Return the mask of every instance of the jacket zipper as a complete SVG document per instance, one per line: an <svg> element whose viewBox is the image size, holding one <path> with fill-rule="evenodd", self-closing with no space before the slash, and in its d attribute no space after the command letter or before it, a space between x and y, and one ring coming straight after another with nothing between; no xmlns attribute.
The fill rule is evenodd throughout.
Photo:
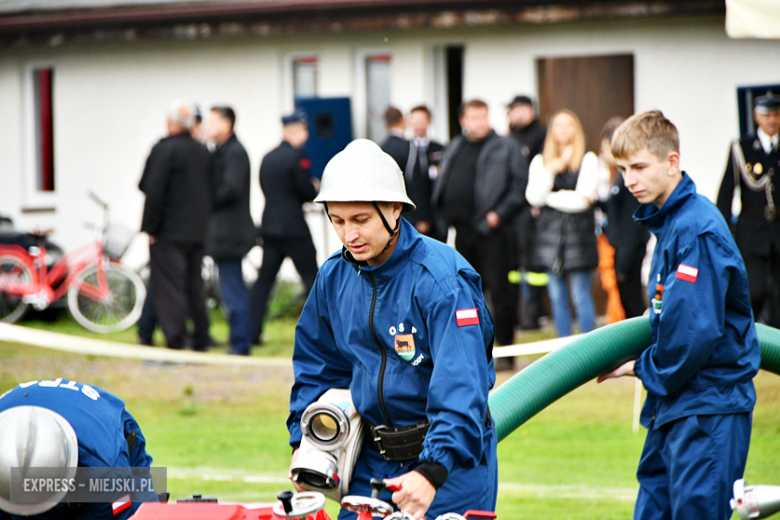
<svg viewBox="0 0 780 520"><path fill-rule="evenodd" d="M378 400L384 416L387 422L387 426L392 427L393 425L386 407L383 395L383 389L384 377L387 361L387 354L385 349L381 343L375 331L374 324L374 317L377 295L377 287L373 273L369 271L369 276L371 280L373 290L369 318L369 327L372 335L380 351L381 361L377 387Z"/></svg>

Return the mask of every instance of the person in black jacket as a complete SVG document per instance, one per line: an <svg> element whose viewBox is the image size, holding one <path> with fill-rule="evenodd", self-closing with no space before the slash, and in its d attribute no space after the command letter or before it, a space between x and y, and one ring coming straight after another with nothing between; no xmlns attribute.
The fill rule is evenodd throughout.
<svg viewBox="0 0 780 520"><path fill-rule="evenodd" d="M249 355L251 346L251 320L249 294L242 275L242 259L256 243L256 230L250 212L250 162L246 151L234 133L235 113L231 107L213 107L207 121L207 136L216 146L214 153L215 195L214 212L211 219L206 244L206 253L214 259L218 267L220 288L229 313L230 329L230 354Z"/></svg>
<svg viewBox="0 0 780 520"><path fill-rule="evenodd" d="M258 278L251 292L253 327L252 337L256 344L260 344L269 295L283 260L289 255L304 283L306 294L312 289L317 272L316 250L302 210L302 203L313 200L316 195L319 181L310 175L311 162L302 149L308 138L308 123L305 112L299 110L288 116L282 118L283 130L283 142L263 158L260 169L260 184L265 197L265 206L259 233L263 241L263 259Z"/></svg>
<svg viewBox="0 0 780 520"><path fill-rule="evenodd" d="M748 274L751 303L756 320L763 318L773 327L780 327L780 220L778 216L774 176L780 172L780 97L771 93L755 98L754 117L759 128L756 132L732 143L730 155L717 200L717 205L727 222L732 224L736 242L745 262ZM736 187L738 187L741 212L732 213Z"/></svg>
<svg viewBox="0 0 780 520"><path fill-rule="evenodd" d="M204 244L213 204L213 161L207 149L191 137L189 130L194 120L192 104L177 100L170 107L167 118L168 137L164 138L154 146L147 160L139 187L146 195L141 230L149 235L150 249L150 286L160 323L169 348L180 349L184 346L187 316L191 317L194 325L193 346L194 350L205 351L209 342L209 322L204 298L201 271Z"/></svg>
<svg viewBox="0 0 780 520"><path fill-rule="evenodd" d="M141 315L137 323L137 331L140 345L149 346L154 346L153 340L154 332L158 325L157 313L154 306L154 298L151 292L147 278L147 296L144 302ZM203 119L198 104L193 104L194 121L192 126L189 131L193 138L198 142L202 142L201 138L203 133L202 124ZM139 183L139 189L145 193L145 181L143 177ZM212 346L216 343L209 336L208 346Z"/></svg>
<svg viewBox="0 0 780 520"><path fill-rule="evenodd" d="M643 286L641 276L642 265L646 252L647 243L650 235L646 227L634 221L633 216L640 203L625 186L623 176L618 172L617 163L611 151L611 140L615 131L624 120L619 117L612 117L605 125L602 131L600 156L605 167L609 169L611 184L610 194L604 205L607 218L604 232L610 245L614 248L614 267L620 299L626 318L641 316L646 308Z"/></svg>
<svg viewBox="0 0 780 520"><path fill-rule="evenodd" d="M514 299L516 294L508 280L511 244L514 239L512 223L516 215L526 203L525 193L528 176L528 167L517 145L510 139L497 135L489 126L488 107L482 100L471 100L463 106L461 123L466 135L456 137L446 149L440 172L434 186L433 201L442 230L452 226L456 229L456 248L482 277L485 290L490 293L496 327L496 342L500 345L511 345L514 340Z"/></svg>
<svg viewBox="0 0 780 520"><path fill-rule="evenodd" d="M521 318L520 323L521 329L539 329L545 290L543 267L534 265L533 258L535 235L534 217L530 205L526 205L518 214L514 223L518 252L518 266L522 272ZM521 153L528 163L537 155L542 152L546 135L546 128L539 120L531 98L524 95L517 95L507 105L507 116L509 124L509 136L519 144Z"/></svg>
<svg viewBox="0 0 780 520"><path fill-rule="evenodd" d="M385 121L389 134L387 138L381 145L382 150L394 159L403 173L407 194L417 206L416 210L409 213L404 217L422 234L428 234L432 228L431 223L430 201L432 190L432 183L427 170L423 171L420 158L421 151L414 142L408 141L405 137L406 122L401 110L391 106L385 112Z"/></svg>
<svg viewBox="0 0 780 520"><path fill-rule="evenodd" d="M507 106L507 114L509 122L510 135L520 143L522 153L529 163L534 157L542 152L546 135L546 128L539 120L534 108L533 102L530 97L522 95L517 95Z"/></svg>

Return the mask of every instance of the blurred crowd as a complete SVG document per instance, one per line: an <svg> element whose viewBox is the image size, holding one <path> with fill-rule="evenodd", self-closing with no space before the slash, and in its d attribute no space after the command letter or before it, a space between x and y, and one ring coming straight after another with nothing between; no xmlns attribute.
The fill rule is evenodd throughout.
<svg viewBox="0 0 780 520"><path fill-rule="evenodd" d="M477 98L463 103L459 115L462 132L446 146L427 137L433 114L424 104L413 108L408 115L391 106L384 112L388 135L380 147L398 163L409 195L418 208L404 217L422 234L443 242L454 235L454 246L480 274L496 325L496 344L512 345L517 329L538 329L549 307L559 336L591 331L597 323L592 287L594 270L598 268L602 285L607 294L607 318L609 322L642 314L645 306L640 272L649 233L630 219L637 202L624 188L609 149L611 134L622 120L613 118L605 125L598 154L586 152L584 131L576 114L564 109L551 116L548 129L539 121L532 98L517 95L507 106L508 131L503 136L490 126L488 105ZM234 131L236 115L231 107L215 106L205 116L190 102L175 101L166 117L168 135L153 146L138 187L146 196L141 230L150 236L149 294L139 326L140 343L151 344L155 326L160 325L169 348L182 349L187 343L198 352L212 346L201 271L204 254L212 257L218 269L218 282L230 320L230 354L249 355L252 345L260 345L270 293L283 260L290 256L308 293L317 274L316 252L301 206L316 197L319 180L310 174L311 162L303 150L309 134L306 114L300 110L282 118L282 143L263 158L258 179L266 201L259 229L255 228L249 205L251 175L249 157ZM255 285L248 290L240 270L243 257L258 243L263 246L263 261Z"/></svg>
<svg viewBox="0 0 780 520"><path fill-rule="evenodd" d="M458 114L462 131L447 146L428 137L433 115L426 105L415 106L407 115L391 105L384 114L388 135L380 147L397 162L416 210L403 216L424 236L451 243L480 274L496 325L496 344L512 345L517 329L538 329L549 310L559 336L588 332L597 325L593 286L598 282L606 295L606 323L642 315L648 305L641 274L650 234L631 218L639 203L625 187L610 148L611 136L623 119L616 117L604 122L599 150L586 151L586 139L578 114L564 108L541 123L531 97L518 95L506 105L507 128L491 128L488 105L477 98L463 103ZM142 228L150 237L150 295L139 328L141 343L150 344L155 324L160 324L170 348L182 348L188 340L196 351L211 346L200 270L203 255L211 255L219 269L219 285L229 313L231 354L248 355L252 345L260 345L269 296L283 259L291 257L308 293L317 274L316 252L301 206L316 197L320 181L311 175L311 162L303 150L308 138L307 114L299 110L281 119L283 142L263 158L258 176L266 204L257 230L248 206L251 176L248 154L233 131L237 114L228 106L215 106L204 116L189 102L175 101L167 113L168 134L150 152L139 187L146 195ZM780 99L770 94L756 100L757 135L767 135L770 156L780 127ZM248 290L241 275L241 260L256 243L263 246L263 262L255 285ZM720 206L728 221L736 176L727 172ZM763 280L755 282L766 294L757 303L772 297ZM754 136L758 145L747 147L759 151L764 143ZM775 272L771 260L763 269ZM193 323L191 334L187 330L188 319Z"/></svg>
<svg viewBox="0 0 780 520"><path fill-rule="evenodd" d="M638 204L624 186L609 147L610 139L622 120L616 117L605 123L597 153L586 152L585 137L578 115L569 110L561 110L550 116L548 128L540 122L532 98L518 95L506 105L508 128L502 135L490 126L488 105L476 98L463 104L459 115L462 132L446 147L427 138L432 113L424 105L411 109L407 121L399 110L390 106L385 115L389 136L381 147L396 160L404 175L408 192L418 209L406 217L421 233L443 241L454 229L454 246L480 274L496 324L496 344L513 344L516 329L539 329L547 293L558 336L593 330L597 321L592 288L594 271L598 268L602 287L607 295L607 322L641 315L646 307L641 272L649 233L631 219Z"/></svg>
<svg viewBox="0 0 780 520"><path fill-rule="evenodd" d="M252 344L260 344L268 298L282 262L288 256L293 260L308 292L313 284L317 269L315 248L301 206L316 196L319 180L310 176L311 163L302 149L309 136L305 113L297 112L282 119L284 141L264 157L260 170L260 181L266 200L261 227L256 228L250 212L250 161L247 153L234 131L236 114L230 106L213 106L205 118L193 104L182 100L173 102L167 113L167 135L154 146L147 160L138 188L146 195L141 230L149 235L150 265L149 292L139 324L140 343L151 345L155 326L160 325L169 348L182 349L188 342L195 351L204 351L214 344L209 332L209 316L206 307L201 269L204 255L210 255L217 267L219 288L227 310L230 328L230 354L249 356ZM247 289L242 272L242 259L260 241L264 246L263 264L252 289Z"/></svg>

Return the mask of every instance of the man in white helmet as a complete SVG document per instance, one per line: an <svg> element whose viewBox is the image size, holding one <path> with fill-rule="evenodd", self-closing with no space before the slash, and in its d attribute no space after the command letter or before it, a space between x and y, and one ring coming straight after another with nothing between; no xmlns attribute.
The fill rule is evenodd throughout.
<svg viewBox="0 0 780 520"><path fill-rule="evenodd" d="M7 520L28 517L43 519L125 520L134 514L140 504L133 502L131 497L123 495L110 502L69 504L62 502L68 490L59 486L42 501L31 503L12 501L11 490L12 483L11 468L59 468L63 479L72 478L76 467L99 468L149 468L153 459L146 451L144 437L137 423L124 406L124 402L102 389L61 378L52 380L34 381L23 383L0 396L0 520Z"/></svg>
<svg viewBox="0 0 780 520"><path fill-rule="evenodd" d="M487 404L495 376L492 352L494 325L483 297L480 277L455 249L419 234L400 214L415 207L405 192L402 172L394 160L371 141L357 139L331 160L325 168L319 196L344 247L323 264L297 326L294 356L295 383L292 392L288 424L294 462L302 436L300 422L304 410L330 388L350 388L354 403L368 430L365 444L355 466L348 494L369 496L369 479L380 478L401 489L392 494L384 490L382 497L417 519L473 509L494 511L497 491L496 434ZM354 514L341 510L340 520L354 518Z"/></svg>

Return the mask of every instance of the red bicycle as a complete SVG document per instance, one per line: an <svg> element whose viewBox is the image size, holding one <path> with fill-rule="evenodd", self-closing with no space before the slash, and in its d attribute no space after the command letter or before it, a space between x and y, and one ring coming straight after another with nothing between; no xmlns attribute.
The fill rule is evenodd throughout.
<svg viewBox="0 0 780 520"><path fill-rule="evenodd" d="M0 245L0 321L14 323L24 315L30 305L39 310L45 309L54 301L66 296L68 308L76 321L89 330L105 333L123 330L133 325L139 319L146 294L145 286L137 274L120 263L119 259L129 244L129 239L119 254L108 254L107 237L110 233L108 205L90 192L89 196L103 208L103 222L101 226L94 226L96 237L94 241L64 256L49 269L45 263L46 249L42 246L43 240L52 230L36 231L40 245L26 249L17 245Z"/></svg>

